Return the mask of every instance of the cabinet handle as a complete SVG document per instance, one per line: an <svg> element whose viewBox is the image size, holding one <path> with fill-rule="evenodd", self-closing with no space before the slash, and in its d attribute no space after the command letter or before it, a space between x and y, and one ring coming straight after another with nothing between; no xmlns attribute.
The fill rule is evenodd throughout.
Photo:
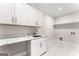
<svg viewBox="0 0 79 59"><path fill-rule="evenodd" d="M38 26L38 21L36 21L36 25Z"/></svg>
<svg viewBox="0 0 79 59"><path fill-rule="evenodd" d="M17 23L17 17L15 17L15 23Z"/></svg>
<svg viewBox="0 0 79 59"><path fill-rule="evenodd" d="M12 17L12 23L14 23L14 17Z"/></svg>
<svg viewBox="0 0 79 59"><path fill-rule="evenodd" d="M40 42L40 49L43 45L42 42L41 44Z"/></svg>

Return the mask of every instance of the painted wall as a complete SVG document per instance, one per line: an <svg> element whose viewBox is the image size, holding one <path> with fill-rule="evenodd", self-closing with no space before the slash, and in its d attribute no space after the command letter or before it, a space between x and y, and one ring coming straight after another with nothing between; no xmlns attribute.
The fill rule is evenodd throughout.
<svg viewBox="0 0 79 59"><path fill-rule="evenodd" d="M55 30L54 35L55 33L54 38L54 39L59 40L60 40L60 37L63 37L63 40L67 42L74 43L79 43L79 22L78 24L79 18L79 12L77 13L76 13L69 15L58 18L55 20L55 23L61 23L72 22L76 22L77 20L77 23L71 23L67 24L57 25L54 26ZM71 32L75 32L75 36L74 34L71 34Z"/></svg>

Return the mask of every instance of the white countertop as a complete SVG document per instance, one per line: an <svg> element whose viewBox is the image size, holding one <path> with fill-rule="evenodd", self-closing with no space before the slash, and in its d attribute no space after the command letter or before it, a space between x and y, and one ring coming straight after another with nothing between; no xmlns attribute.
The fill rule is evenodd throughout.
<svg viewBox="0 0 79 59"><path fill-rule="evenodd" d="M15 43L26 41L34 39L34 38L30 36L28 37L22 37L12 38L4 39L0 39L0 46L2 46Z"/></svg>
<svg viewBox="0 0 79 59"><path fill-rule="evenodd" d="M22 37L12 38L4 39L0 39L0 46L9 45L7 44L12 44L25 41L37 39L41 38L43 37L34 38L36 37L28 36L24 36L26 37ZM45 37L47 36L42 36Z"/></svg>

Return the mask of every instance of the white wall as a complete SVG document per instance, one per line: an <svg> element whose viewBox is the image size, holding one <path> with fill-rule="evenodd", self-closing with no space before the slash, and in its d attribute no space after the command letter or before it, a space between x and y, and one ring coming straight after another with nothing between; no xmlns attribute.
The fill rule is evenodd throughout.
<svg viewBox="0 0 79 59"><path fill-rule="evenodd" d="M67 42L74 43L79 43L79 29L55 29L55 39L58 40L59 40L59 37L63 37L63 40ZM71 35L71 32L75 32L75 35Z"/></svg>
<svg viewBox="0 0 79 59"><path fill-rule="evenodd" d="M54 26L55 30L54 35L55 33L54 38L54 39L59 40L59 37L63 37L63 40L67 42L75 43L79 43L79 22L78 24L79 18L79 12L69 15L58 18L54 21L57 23L60 23L73 22L77 21L77 23L64 24L60 25L56 25ZM75 32L76 34L75 35L71 35L71 32Z"/></svg>

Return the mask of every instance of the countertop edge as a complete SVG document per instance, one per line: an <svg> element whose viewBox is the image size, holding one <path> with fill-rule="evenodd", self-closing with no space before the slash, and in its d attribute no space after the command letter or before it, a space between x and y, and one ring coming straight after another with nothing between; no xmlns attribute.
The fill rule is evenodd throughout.
<svg viewBox="0 0 79 59"><path fill-rule="evenodd" d="M1 39L0 42L0 46L3 46L13 44L26 41L33 40L34 40L47 37L48 36L36 37L25 37L27 36L23 37L13 38L4 39Z"/></svg>

